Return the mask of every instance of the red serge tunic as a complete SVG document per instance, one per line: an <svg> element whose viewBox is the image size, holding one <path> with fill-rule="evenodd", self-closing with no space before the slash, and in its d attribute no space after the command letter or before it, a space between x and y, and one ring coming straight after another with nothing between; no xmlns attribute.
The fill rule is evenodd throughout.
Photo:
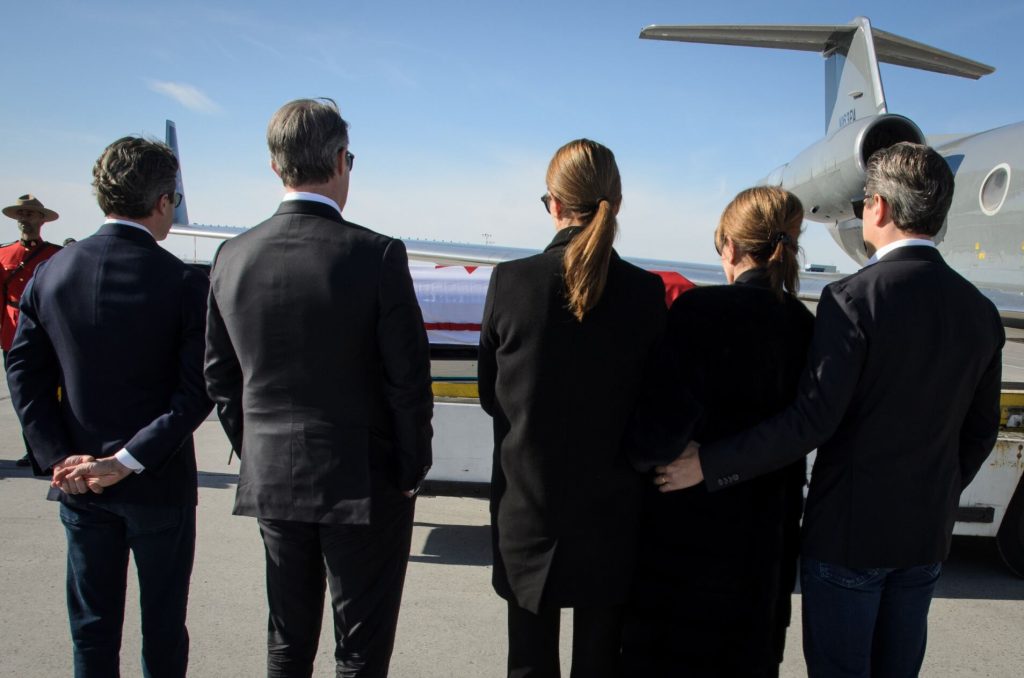
<svg viewBox="0 0 1024 678"><path fill-rule="evenodd" d="M5 352L10 351L19 317L19 303L22 295L37 266L61 250L60 246L41 241L29 246L18 241L0 247L0 264L3 270L0 276L4 305L0 318L0 347Z"/></svg>

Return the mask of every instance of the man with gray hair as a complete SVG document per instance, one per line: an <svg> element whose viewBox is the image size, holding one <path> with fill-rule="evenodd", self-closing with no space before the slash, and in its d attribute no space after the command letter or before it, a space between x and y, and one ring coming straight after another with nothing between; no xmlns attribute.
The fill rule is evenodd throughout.
<svg viewBox="0 0 1024 678"><path fill-rule="evenodd" d="M342 219L355 156L350 152L347 126L333 101L304 99L287 103L273 117L266 132L273 167L287 190L276 215L220 247L212 268L205 371L206 383L226 432L241 461L234 513L257 517L266 550L269 676L310 676L317 651L326 578L334 608L337 676L387 676L410 546L415 494L431 463L432 407L427 339L402 243Z"/></svg>
<svg viewBox="0 0 1024 678"><path fill-rule="evenodd" d="M801 568L805 656L810 676L917 676L925 653L928 607L942 564L948 555L959 496L989 454L998 432L1003 330L995 305L945 263L934 243L951 204L954 182L950 167L936 151L925 146L902 142L874 153L868 161L862 217L864 236L874 263L822 290L808 362L795 402L780 414L734 437L700 446L692 442L677 460L659 469L655 481L666 492L704 482L709 491L718 491L783 466L817 448L804 519Z"/></svg>

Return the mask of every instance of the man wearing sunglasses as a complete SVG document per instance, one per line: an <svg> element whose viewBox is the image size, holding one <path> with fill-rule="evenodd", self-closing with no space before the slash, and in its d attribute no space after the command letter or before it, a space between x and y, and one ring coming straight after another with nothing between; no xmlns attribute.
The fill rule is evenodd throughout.
<svg viewBox="0 0 1024 678"><path fill-rule="evenodd" d="M60 253L38 269L22 299L20 324L9 355L8 377L12 399L39 467L53 472L49 498L58 501L67 539L67 596L76 676L118 676L129 551L138 570L144 676L185 676L190 642L185 625L188 591L194 553L197 480L192 433L211 410L202 379L207 279L156 244L167 235L179 197L175 190L178 161L164 144L127 136L107 147L93 168L95 194L107 219L98 232Z"/></svg>
<svg viewBox="0 0 1024 678"><path fill-rule="evenodd" d="M337 675L387 676L409 552L415 493L431 462L432 406L427 339L402 243L343 219L353 164L346 123L331 99L301 99L285 105L273 116L266 132L273 170L280 176L286 192L276 215L221 246L212 268L205 373L207 386L228 437L241 459L234 514L257 517L266 550L266 582L269 607L267 676L311 676L319 638L326 582L330 585L335 627Z"/></svg>

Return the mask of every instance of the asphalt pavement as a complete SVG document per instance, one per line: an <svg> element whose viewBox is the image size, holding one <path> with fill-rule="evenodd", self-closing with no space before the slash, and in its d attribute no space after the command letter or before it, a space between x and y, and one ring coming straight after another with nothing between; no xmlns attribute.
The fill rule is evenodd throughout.
<svg viewBox="0 0 1024 678"><path fill-rule="evenodd" d="M503 677L505 650L504 603L492 592L487 502L479 497L422 497L417 500L416 525L391 675L400 678ZM262 546L255 519L231 516L238 465L227 465L228 445L217 423L208 420L197 432L200 490L197 548L189 607L191 643L190 675L202 678L246 678L264 675L266 614ZM71 676L71 649L64 596L65 546L56 504L45 500L47 481L13 465L22 453L20 431L4 385L0 382L0 676L23 678ZM931 611L929 647L922 676L1013 677L1024 675L1024 582L1005 571L990 539L958 539L939 586ZM130 576L122 656L122 676L141 676L137 586ZM799 593L782 676L804 676L799 629ZM315 676L333 676L333 638L330 620L325 614ZM564 615L563 656L571 638L571 618Z"/></svg>

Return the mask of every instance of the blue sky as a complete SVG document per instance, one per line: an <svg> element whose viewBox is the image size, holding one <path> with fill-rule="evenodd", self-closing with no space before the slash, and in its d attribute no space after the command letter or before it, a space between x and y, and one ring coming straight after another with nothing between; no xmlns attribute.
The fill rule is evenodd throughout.
<svg viewBox="0 0 1024 678"><path fill-rule="evenodd" d="M4 7L0 65L4 94L0 114L0 200L9 205L20 193L33 192L63 217L43 230L50 241L91 234L103 219L89 189L91 166L107 143L129 132L162 137L166 117L177 121L190 217L193 222L252 226L274 211L282 189L269 167L264 135L267 121L279 105L298 96L331 96L351 124L351 149L357 156L346 218L390 235L478 242L542 248L553 229L539 202L547 162L558 145L584 135L615 150L625 186L618 247L622 254L716 263L711 234L720 211L733 195L820 138L824 130L822 59L813 53L640 41L639 30L650 23L843 23L864 14L879 28L993 65L997 73L975 81L881 65L890 111L909 116L928 134L972 132L1015 122L1024 113L1024 66L1018 45L1024 2L656 2L407 2L335 0L327 3L41 1ZM809 223L803 241L808 261L855 269L822 228ZM165 246L179 254L192 254L193 240L171 236ZM16 238L14 222L0 222L0 241Z"/></svg>

